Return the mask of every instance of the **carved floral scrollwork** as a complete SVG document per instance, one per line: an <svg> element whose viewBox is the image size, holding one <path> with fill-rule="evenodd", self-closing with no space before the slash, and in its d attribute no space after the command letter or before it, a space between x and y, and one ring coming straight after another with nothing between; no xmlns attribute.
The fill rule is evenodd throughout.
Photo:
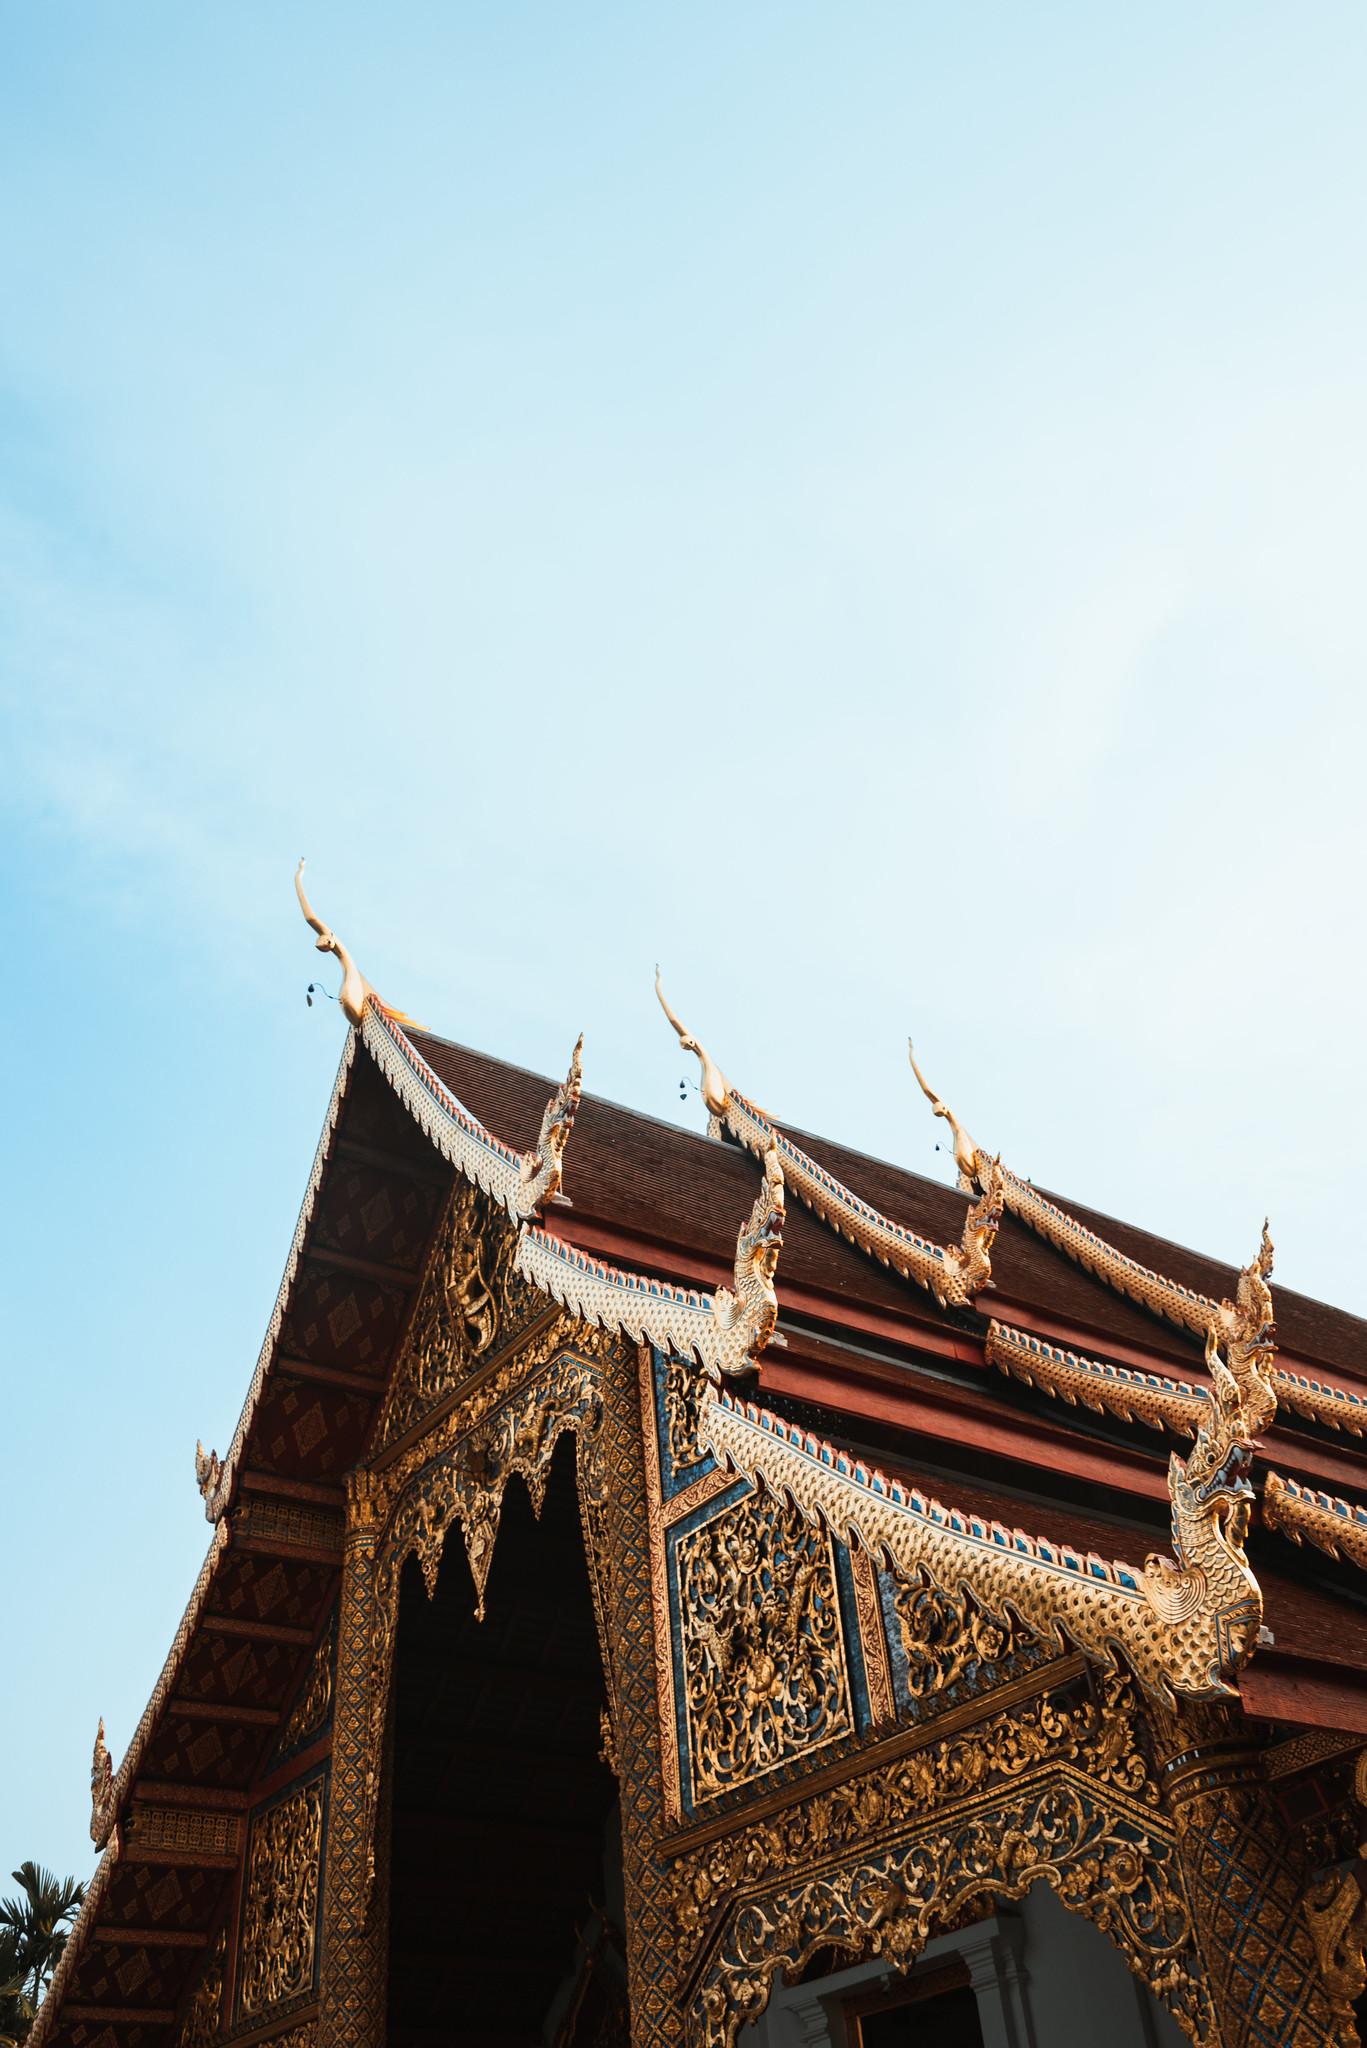
<svg viewBox="0 0 1367 2048"><path fill-rule="evenodd" d="M663 1395L667 1444L671 1470L677 1473L701 1462L707 1455L699 1430L701 1387L696 1370L672 1353L665 1361Z"/></svg>
<svg viewBox="0 0 1367 2048"><path fill-rule="evenodd" d="M1351 2018L1356 2002L1367 1988L1367 1899L1364 1895L1360 1863L1324 1873L1309 1887L1302 1906L1315 1948L1321 1978L1333 2012L1342 2019Z"/></svg>
<svg viewBox="0 0 1367 2048"><path fill-rule="evenodd" d="M416 1555L430 1597L434 1592L446 1536L453 1523L460 1523L476 1590L480 1619L506 1483L516 1472L526 1480L536 1512L540 1511L555 1443L566 1430L595 1428L602 1409L597 1387L579 1360L565 1356L517 1398L498 1410L461 1441L458 1455L438 1460L398 1504L386 1534L379 1576L381 1589L395 1588L406 1557Z"/></svg>
<svg viewBox="0 0 1367 2048"><path fill-rule="evenodd" d="M440 1225L407 1339L395 1370L393 1387L376 1440L382 1448L398 1437L547 1305L522 1283L512 1269L517 1237L507 1221L472 1184L457 1181Z"/></svg>
<svg viewBox="0 0 1367 2048"><path fill-rule="evenodd" d="M851 1701L829 1538L792 1507L750 1495L680 1539L678 1550L685 1690L695 1797L710 1797L738 1786L853 1729Z"/></svg>
<svg viewBox="0 0 1367 2048"><path fill-rule="evenodd" d="M779 1971L791 1976L820 1948L832 1944L851 1954L881 1956L905 1970L931 1936L988 1897L1019 1897L1041 1878L1118 1942L1130 1963L1193 2034L1203 2022L1203 1999L1194 1965L1193 1935L1172 1840L1156 1812L1158 1794L1136 1740L1129 1682L1112 1677L1105 1693L1062 1705L1050 1698L831 1789L681 1861L675 1876L680 1936L691 1946L723 1916L701 1979L694 2015L694 2039L710 2048L732 2048L743 2023L762 2012Z"/></svg>
<svg viewBox="0 0 1367 2048"><path fill-rule="evenodd" d="M911 1698L920 1701L942 1693L988 1666L998 1665L1025 1647L1039 1647L1039 1638L1008 1613L996 1614L984 1608L963 1586L952 1592L938 1587L923 1570L898 1581L892 1599L899 1623L906 1666L905 1683Z"/></svg>
<svg viewBox="0 0 1367 2048"><path fill-rule="evenodd" d="M205 2048L218 2037L221 2023L226 1951L226 1929L220 1929L181 2023L176 2039L176 2048Z"/></svg>
<svg viewBox="0 0 1367 2048"><path fill-rule="evenodd" d="M276 1760L291 1755L325 1727L331 1714L334 1688L334 1671L337 1625L335 1608L314 1651L304 1684L292 1708L273 1753Z"/></svg>
<svg viewBox="0 0 1367 2048"><path fill-rule="evenodd" d="M721 1934L703 1974L698 2037L712 2048L732 2043L742 2022L761 2011L778 1970L791 1971L825 1943L906 1966L931 1934L988 1892L1018 1896L1041 1876L1115 1939L1133 1966L1192 2030L1200 2000L1191 1975L1192 1934L1169 1832L1159 1816L1159 1795L1136 1731L1136 1698L1128 1679L1109 1673L1098 1690L1063 1700L1047 1695L831 1788L680 1859L674 1874L676 1922L684 1949L692 1950L721 1919ZM850 1859L835 1875L811 1876L843 1858Z"/></svg>
<svg viewBox="0 0 1367 2048"><path fill-rule="evenodd" d="M241 2018L263 2013L302 1996L313 1989L325 1794L325 1781L320 1774L299 1785L253 1820L248 1853L237 2005Z"/></svg>

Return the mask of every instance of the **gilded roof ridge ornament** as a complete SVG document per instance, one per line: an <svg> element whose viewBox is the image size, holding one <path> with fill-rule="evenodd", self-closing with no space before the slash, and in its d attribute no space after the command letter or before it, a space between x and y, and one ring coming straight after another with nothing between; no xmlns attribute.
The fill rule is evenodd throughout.
<svg viewBox="0 0 1367 2048"><path fill-rule="evenodd" d="M582 1033L576 1044L565 1081L556 1086L546 1104L536 1146L521 1152L495 1134L461 1102L402 1028L405 1020L376 998L365 1010L361 1039L385 1080L438 1152L463 1176L505 1210L515 1225L535 1215L545 1204L560 1201L564 1157L582 1094Z"/></svg>
<svg viewBox="0 0 1367 2048"><path fill-rule="evenodd" d="M985 1343L985 1359L1012 1377L1053 1397L1155 1428L1167 1427L1180 1434L1193 1435L1209 1390L1172 1376L1147 1372L1083 1355L994 1318L989 1322ZM1315 1422L1359 1437L1367 1433L1367 1397L1276 1364L1271 1375L1279 1405Z"/></svg>
<svg viewBox="0 0 1367 2048"><path fill-rule="evenodd" d="M858 1196L778 1129L767 1113L736 1089L667 1003L657 965L655 993L683 1048L696 1054L702 1069L702 1094L710 1113L742 1145L763 1162L770 1147L777 1147L787 1184L816 1215L867 1255L927 1288L943 1307L966 1306L991 1282L991 1253L1003 1208L1001 1163L976 1153L978 1198L966 1213L960 1244L943 1246L901 1225Z"/></svg>
<svg viewBox="0 0 1367 2048"><path fill-rule="evenodd" d="M984 1347L986 1361L1011 1377L1065 1403L1158 1429L1164 1427L1181 1436L1194 1437L1209 1397L1206 1389L1188 1382L1084 1356L994 1318L988 1324Z"/></svg>
<svg viewBox="0 0 1367 2048"><path fill-rule="evenodd" d="M1262 1504L1264 1522L1299 1545L1307 1541L1333 1557L1367 1569L1367 1509L1341 1497L1299 1484L1293 1479L1270 1470L1265 1473Z"/></svg>
<svg viewBox="0 0 1367 2048"><path fill-rule="evenodd" d="M1216 1304L1205 1331L1205 1356L1212 1383L1209 1390L1163 1375L1138 1371L1081 1356L993 1318L985 1342L985 1359L1019 1380L1067 1401L1193 1436L1218 1412L1238 1419L1246 1439L1264 1434L1276 1417L1278 1389L1288 1382L1294 1390L1300 1382L1275 1364L1275 1328L1268 1277L1272 1270L1274 1250L1265 1220L1259 1252L1240 1273L1236 1300Z"/></svg>
<svg viewBox="0 0 1367 2048"><path fill-rule="evenodd" d="M855 1454L820 1440L807 1429L718 1387L701 1406L700 1435L720 1463L792 1500L802 1514L902 1573L922 1572L944 1590L964 1585L992 1612L1010 1608L1027 1626L1111 1666L1122 1652L1145 1688L1170 1705L1178 1698L1214 1699L1234 1693L1239 1672L1259 1642L1263 1599L1243 1549L1252 1490L1239 1472L1219 1470L1202 1486L1173 1456L1173 1540L1178 1562L1151 1556L1141 1569L1006 1527L987 1516L942 1505L912 1484L872 1467Z"/></svg>
<svg viewBox="0 0 1367 2048"><path fill-rule="evenodd" d="M766 1346L785 1342L776 1330L778 1303L775 1280L785 1217L784 1175L777 1148L772 1146L765 1159L763 1184L738 1232L733 1269L734 1288L720 1287L713 1293L617 1268L533 1223L523 1224L513 1263L523 1277L589 1323L698 1361L713 1383L753 1370Z"/></svg>
<svg viewBox="0 0 1367 2048"><path fill-rule="evenodd" d="M930 1104L934 1115L947 1121L952 1132L954 1157L961 1177L961 1182L966 1188L980 1180L988 1157L976 1143L945 1102L936 1094L927 1081L916 1059L912 1038L908 1035L907 1045L908 1055L913 1074Z"/></svg>
<svg viewBox="0 0 1367 2048"><path fill-rule="evenodd" d="M1112 1244L1009 1167L1000 1168L1005 1208L1065 1255L1117 1291L1160 1318L1174 1322L1202 1341L1214 1322L1224 1339L1236 1328L1236 1304L1215 1300L1154 1270ZM954 1133L954 1150L962 1186L981 1185L989 1158L928 1083L917 1062L909 1038L908 1051L913 1072L935 1115L945 1118ZM1240 1279L1240 1301L1245 1297L1254 1268L1264 1275L1271 1271L1272 1247L1265 1222L1262 1246L1253 1267L1243 1269Z"/></svg>
<svg viewBox="0 0 1367 2048"><path fill-rule="evenodd" d="M686 1028L671 1007L664 993L660 966L657 962L655 974L655 989L661 1008L678 1037L682 1049L695 1055L699 1060L701 1072L700 1088L704 1103L714 1117L725 1118L732 1091L726 1078L703 1046Z"/></svg>
<svg viewBox="0 0 1367 2048"><path fill-rule="evenodd" d="M225 1468L215 1448L205 1452L201 1439L196 1441L195 1472L198 1489L205 1506L205 1518L215 1524L223 1513L224 1499L220 1489Z"/></svg>
<svg viewBox="0 0 1367 2048"><path fill-rule="evenodd" d="M562 1191L564 1157L582 1097L584 1032L580 1032L573 1049L567 1076L546 1102L536 1146L522 1156L515 1219L536 1214L546 1203L572 1206Z"/></svg>
<svg viewBox="0 0 1367 2048"><path fill-rule="evenodd" d="M305 893L302 880L305 858L300 856L294 879L297 897L305 920L317 935L316 950L336 957L342 966L343 978L337 999L350 1024L360 1028L367 999L376 994L373 987L360 972L348 948L314 911Z"/></svg>
<svg viewBox="0 0 1367 2048"><path fill-rule="evenodd" d="M92 1755L90 1783L93 1816L103 1816L108 1807L112 1791L114 1773L110 1751L107 1745L104 1718L100 1715ZM92 1819L92 1833L94 1833L94 1823Z"/></svg>
<svg viewBox="0 0 1367 2048"><path fill-rule="evenodd" d="M302 881L305 858L300 857L294 878L296 893L305 920L317 935L316 950L335 956L343 969L343 981L336 997L350 1025L360 1028L367 1001L371 1001L401 1025L418 1028L414 1019L386 1005L372 985L361 973L346 945L314 911L305 893Z"/></svg>

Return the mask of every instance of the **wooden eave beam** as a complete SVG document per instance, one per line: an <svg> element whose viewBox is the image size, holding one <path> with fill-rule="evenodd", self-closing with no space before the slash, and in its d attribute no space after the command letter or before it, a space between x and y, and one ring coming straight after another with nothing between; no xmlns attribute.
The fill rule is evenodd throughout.
<svg viewBox="0 0 1367 2048"><path fill-rule="evenodd" d="M402 1292L409 1293L416 1290L422 1273L310 1243L303 1254L306 1261L327 1266L373 1280Z"/></svg>
<svg viewBox="0 0 1367 2048"><path fill-rule="evenodd" d="M201 1617L200 1627L209 1633L253 1640L299 1646L308 1646L315 1640L316 1630L285 1624L272 1624L210 1612Z"/></svg>
<svg viewBox="0 0 1367 2048"><path fill-rule="evenodd" d="M291 1543L274 1537L245 1532L239 1535L234 1529L231 1549L239 1555L272 1557L282 1561L318 1564L330 1568L339 1568L343 1561L343 1552L340 1540L336 1547L330 1546Z"/></svg>
<svg viewBox="0 0 1367 2048"><path fill-rule="evenodd" d="M332 1159L366 1166L443 1190L451 1185L455 1170L434 1165L429 1145L410 1156L342 1137L334 1142L331 1155Z"/></svg>
<svg viewBox="0 0 1367 2048"><path fill-rule="evenodd" d="M1094 1419L1125 1433L1125 1442L1094 1436L1070 1426L1070 1415L1092 1416L1092 1410L1050 1398L1044 1391L1020 1386L1023 1402L1007 1404L995 1398L996 1372L985 1364L980 1344L956 1337L950 1356L984 1374L980 1386L935 1378L917 1367L917 1358L874 1355L787 1324L788 1350L766 1352L760 1361L760 1391L792 1395L845 1414L961 1445L966 1417L972 1420L974 1447L1036 1470L1045 1461L1088 1481L1098 1476L1141 1498L1166 1498L1165 1454L1179 1439L1139 1424L1127 1424L1101 1410ZM1332 1491L1363 1492L1367 1487L1367 1457L1277 1426L1263 1442L1270 1460ZM942 1344L932 1354L946 1355L950 1348Z"/></svg>
<svg viewBox="0 0 1367 2048"><path fill-rule="evenodd" d="M1275 1646L1261 1649L1240 1675L1239 1686L1242 1711L1249 1716L1367 1737L1367 1672L1344 1666L1325 1663L1277 1650Z"/></svg>
<svg viewBox="0 0 1367 2048"><path fill-rule="evenodd" d="M368 1398L377 1398L387 1389L388 1375L369 1375L324 1365L289 1354L281 1353L276 1356L271 1371L271 1379L283 1375L356 1393Z"/></svg>
<svg viewBox="0 0 1367 2048"><path fill-rule="evenodd" d="M208 1946L210 1937L207 1933L193 1930L176 1930L105 1923L94 1926L91 1937L92 1944L98 1944L189 1949L199 1950Z"/></svg>
<svg viewBox="0 0 1367 2048"><path fill-rule="evenodd" d="M147 2026L169 2026L175 2019L175 2010L170 2008L126 2007L97 2006L65 2001L61 2008L61 2020L66 2020Z"/></svg>
<svg viewBox="0 0 1367 2048"><path fill-rule="evenodd" d="M240 1491L273 1498L299 1501L343 1511L345 1502L345 1489L341 1484L287 1478L257 1469L249 1468L242 1471L239 1482Z"/></svg>
<svg viewBox="0 0 1367 2048"><path fill-rule="evenodd" d="M130 1839L124 1843L120 1863L236 1872L240 1864L240 1855L236 1853L142 1844Z"/></svg>
<svg viewBox="0 0 1367 2048"><path fill-rule="evenodd" d="M859 1361L859 1374L770 1351L760 1360L760 1394L792 1397L855 1418L962 1448L966 1444L1035 1475L1043 1469L1124 1492L1139 1499L1167 1503L1168 1487L1160 1456L1078 1435L1066 1427L996 1403L980 1390L914 1379L905 1368L891 1364L872 1371L873 1361ZM1163 1438L1153 1431L1153 1453L1162 1454Z"/></svg>
<svg viewBox="0 0 1367 2048"><path fill-rule="evenodd" d="M177 1714L185 1718L260 1727L273 1727L279 1724L283 1714L276 1710L174 1696L167 1702L166 1714Z"/></svg>
<svg viewBox="0 0 1367 2048"><path fill-rule="evenodd" d="M225 1787L202 1787L197 1785L148 1779L139 1777L130 1796L145 1805L179 1805L203 1811L230 1814L246 1813L250 1802L247 1792Z"/></svg>

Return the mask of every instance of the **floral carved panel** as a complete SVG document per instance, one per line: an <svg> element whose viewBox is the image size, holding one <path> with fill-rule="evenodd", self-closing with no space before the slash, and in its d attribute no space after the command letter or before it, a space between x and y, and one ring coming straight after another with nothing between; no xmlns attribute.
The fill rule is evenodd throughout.
<svg viewBox="0 0 1367 2048"><path fill-rule="evenodd" d="M1004 1608L997 1613L984 1606L962 1583L950 1591L936 1585L925 1570L901 1575L884 1571L879 1574L892 1661L893 1681L901 1714L910 1721L920 1722L947 1711L1046 1664L1058 1651Z"/></svg>
<svg viewBox="0 0 1367 2048"><path fill-rule="evenodd" d="M236 2013L239 2020L263 2014L307 1996L315 1987L320 1876L327 1780L320 1773L289 1790L282 1798L253 1817L247 1856Z"/></svg>
<svg viewBox="0 0 1367 2048"><path fill-rule="evenodd" d="M854 1720L830 1538L789 1506L749 1494L678 1539L676 1557L688 1754L695 1802L732 1790L854 1731Z"/></svg>
<svg viewBox="0 0 1367 2048"><path fill-rule="evenodd" d="M1177 1851L1141 1741L1134 1693L1128 1681L1109 1676L1098 1691L1077 1683L1066 1696L1044 1695L960 1733L864 1771L679 1858L674 1867L674 1925L698 1988L689 2040L702 2048L733 2048L745 2022L762 2012L778 1973L794 1976L821 1947L834 1946L852 1956L880 1955L896 1970L908 1968L928 1939L994 1898L1019 1896L1042 1877L1069 1906L1096 1921L1187 2031L1199 2037L1209 2018Z"/></svg>
<svg viewBox="0 0 1367 2048"><path fill-rule="evenodd" d="M440 1224L410 1328L402 1348L376 1441L381 1449L403 1436L487 1359L492 1359L549 1307L544 1297L521 1280L512 1267L517 1235L502 1212L468 1182L458 1180Z"/></svg>

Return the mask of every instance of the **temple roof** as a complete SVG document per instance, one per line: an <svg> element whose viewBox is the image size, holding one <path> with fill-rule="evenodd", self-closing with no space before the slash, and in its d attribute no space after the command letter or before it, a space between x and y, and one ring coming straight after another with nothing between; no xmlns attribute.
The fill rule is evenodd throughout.
<svg viewBox="0 0 1367 2048"><path fill-rule="evenodd" d="M556 1220L559 1232L577 1240L584 1223L604 1224L727 1268L731 1262L737 1217L753 1194L755 1166L739 1148L585 1093L577 1115L564 1183L574 1209ZM992 1257L993 1291L982 1303L983 1312L1007 1318L1008 1304L1036 1311L1056 1327L1071 1325L1090 1340L1164 1355L1182 1373L1199 1372L1200 1351L1184 1333L1144 1312L1009 1215L1001 1223ZM805 1210L790 1206L779 1280L780 1297L804 1288L942 1322L935 1304L891 1272L876 1266ZM786 1135L877 1208L934 1239L957 1240L971 1199L958 1189L774 1119ZM408 1037L452 1091L500 1134L533 1133L551 1083L549 1079L430 1033L409 1031ZM1367 1320L1278 1286L1277 1307L1279 1359L1349 1378L1367 1395ZM1049 1196L1128 1255L1217 1300L1233 1291L1236 1269L1057 1195Z"/></svg>
<svg viewBox="0 0 1367 2048"><path fill-rule="evenodd" d="M168 1937L206 1940L240 1856L247 1798L298 1766L288 1745L342 1562L343 1477L366 1452L451 1186L465 1172L594 1300L621 1298L620 1329L638 1332L642 1274L691 1291L688 1312L706 1323L739 1265L738 1222L762 1215L765 1175L749 1151L579 1092L577 1059L547 1105L549 1079L397 1022L358 982L357 1007L278 1299L229 1455L198 1460L214 1538L181 1628L118 1772L100 1740L93 1779L95 1835L110 1847L33 2038L88 2048L115 1996L126 1938L100 1930L152 1920L155 1872L182 1869L187 1902L145 1936L151 1977L125 2016L124 2048L159 2042L182 2007L187 1976L170 1968ZM835 1465L854 1459L870 1496L888 1497L882 1474L1008 1536L1101 1560L1124 1559L1116 1585L1164 1535L1170 1502L1165 1435L1065 1404L990 1368L985 1343L991 1316L1124 1368L1211 1387L1198 1339L1118 1292L1008 1213L991 1245L992 1290L951 1308L791 1200L777 1273L778 1334L753 1348L751 1385L779 1430L820 1431ZM1350 1523L1364 1482L1357 1441L1284 1405L1266 1439L1268 1461L1285 1474L1276 1523L1250 1538L1273 1635L1241 1677L1245 1710L1265 1718L1367 1732L1367 1586L1357 1565L1323 1555L1323 1522ZM953 1246L971 1203L961 1191L821 1138L783 1129L782 1139L903 1230ZM1278 1288L1278 1365L1367 1397L1367 1322ZM1218 1303L1237 1287L1232 1268L1072 1205L1069 1213L1123 1253ZM181 1823L182 1803L210 1801L211 1846ZM553 1205L562 1165L568 1206Z"/></svg>

